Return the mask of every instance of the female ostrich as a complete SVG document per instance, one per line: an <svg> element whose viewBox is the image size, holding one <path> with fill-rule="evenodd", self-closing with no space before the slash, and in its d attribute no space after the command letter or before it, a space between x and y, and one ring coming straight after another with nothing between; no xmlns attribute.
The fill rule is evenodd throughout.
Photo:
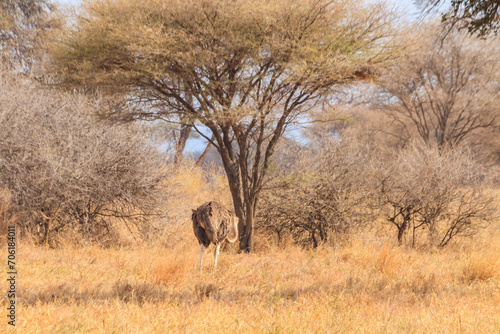
<svg viewBox="0 0 500 334"><path fill-rule="evenodd" d="M217 267L217 260L219 253L221 243L225 240L234 243L238 237L238 218L236 217L220 203L213 201L204 204L195 210L193 208L192 220L194 233L200 244L200 275L202 272L202 261L205 247L207 247L212 243L215 245L214 254L215 259L214 266L215 271Z"/></svg>

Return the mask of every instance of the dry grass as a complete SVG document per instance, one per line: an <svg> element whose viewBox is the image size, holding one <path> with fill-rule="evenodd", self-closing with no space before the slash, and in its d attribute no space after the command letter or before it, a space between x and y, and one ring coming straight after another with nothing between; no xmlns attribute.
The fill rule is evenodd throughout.
<svg viewBox="0 0 500 334"><path fill-rule="evenodd" d="M0 188L0 236L3 240L7 234L7 230L8 226L13 224L15 221L15 219L10 212L9 207L10 209L11 194L8 190L4 188Z"/></svg>
<svg viewBox="0 0 500 334"><path fill-rule="evenodd" d="M282 250L271 247L255 254L245 255L225 252L221 254L218 273L213 272L213 256L206 254L203 278L197 272L198 248L194 238L169 249L159 246L103 249L95 246L77 247L67 245L61 249L52 249L21 243L18 247L19 277L18 284L18 331L22 333L154 333L181 332L195 333L242 332L345 332L480 333L500 332L500 272L499 249L500 235L495 235L481 241L436 252L393 247L390 243L368 242L361 238L339 249L325 248L314 251L306 251L292 247ZM2 295L2 309L7 300Z"/></svg>

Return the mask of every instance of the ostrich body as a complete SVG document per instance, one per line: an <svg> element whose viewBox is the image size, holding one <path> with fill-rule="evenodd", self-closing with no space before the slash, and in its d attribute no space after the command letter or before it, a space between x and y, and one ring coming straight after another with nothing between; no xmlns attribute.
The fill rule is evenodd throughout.
<svg viewBox="0 0 500 334"><path fill-rule="evenodd" d="M238 218L236 217L219 202L211 201L202 205L195 210L193 210L192 217L193 227L194 233L198 240L200 245L200 275L202 272L202 261L205 248L209 246L212 242L215 246L214 253L214 268L216 271L217 265L217 260L219 253L221 243L226 240L233 243L238 239Z"/></svg>

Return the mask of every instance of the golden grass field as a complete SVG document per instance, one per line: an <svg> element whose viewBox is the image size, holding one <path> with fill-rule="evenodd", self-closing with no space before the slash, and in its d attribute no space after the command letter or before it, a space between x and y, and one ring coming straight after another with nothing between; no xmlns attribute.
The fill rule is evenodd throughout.
<svg viewBox="0 0 500 334"><path fill-rule="evenodd" d="M327 247L309 251L290 246L283 249L264 247L254 254L237 254L232 251L221 253L218 271L214 274L212 253L206 254L203 277L198 274L198 247L194 236L172 248L158 246L134 246L102 249L96 246L65 246L56 250L21 242L17 248L18 272L17 333L256 333L500 333L500 236L498 234L437 251L408 249L359 236L338 249ZM6 303L6 296L2 296L3 310ZM7 254L4 245L0 253Z"/></svg>

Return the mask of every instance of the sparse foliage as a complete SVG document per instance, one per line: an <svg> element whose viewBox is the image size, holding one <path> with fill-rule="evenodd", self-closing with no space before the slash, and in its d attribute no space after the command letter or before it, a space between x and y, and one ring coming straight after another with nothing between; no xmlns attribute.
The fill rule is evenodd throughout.
<svg viewBox="0 0 500 334"><path fill-rule="evenodd" d="M452 28L457 27L462 29L467 28L469 35L475 35L479 37L484 37L490 33L497 34L500 28L500 1L496 0L484 1L486 0L452 0L450 8L448 11L442 14L442 21L448 23ZM444 0L417 0L416 2L422 5L427 11L443 4Z"/></svg>

